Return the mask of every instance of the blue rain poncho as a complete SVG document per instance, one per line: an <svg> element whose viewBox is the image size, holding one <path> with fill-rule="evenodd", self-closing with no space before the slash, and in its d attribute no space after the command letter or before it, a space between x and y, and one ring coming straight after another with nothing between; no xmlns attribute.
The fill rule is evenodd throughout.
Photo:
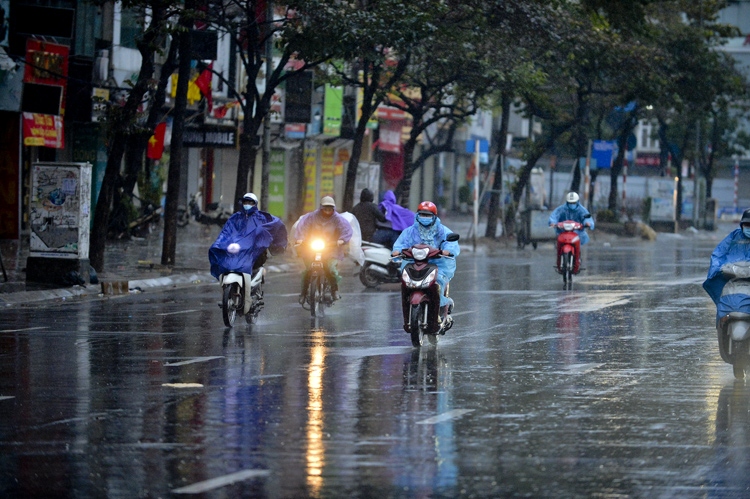
<svg viewBox="0 0 750 499"><path fill-rule="evenodd" d="M426 244L430 246L447 250L457 258L461 250L457 241L440 243L444 241L447 235L454 232L442 224L438 217L432 226L425 228L415 221L412 225L403 230L403 231L394 244L393 249L394 252L400 252L404 249L408 249L417 244ZM453 302L444 296L442 292L447 284L454 275L456 267L456 261L452 258L436 258L431 263L437 264L438 270L438 283L441 288L440 306L444 306ZM401 266L401 271L405 267L408 261L402 261Z"/></svg>
<svg viewBox="0 0 750 499"><path fill-rule="evenodd" d="M254 208L250 213L238 212L233 214L225 224L216 240L209 249L210 273L219 280L220 275L227 272L237 271L250 274L256 260L269 247L272 253L283 252L287 245L287 233L286 228L280 219L268 213ZM235 254L229 253L226 248L233 243L239 244L240 250Z"/></svg>
<svg viewBox="0 0 750 499"><path fill-rule="evenodd" d="M564 204L556 208L551 214L549 218L549 224L555 224L567 220L572 220L583 224L585 220L590 225L590 229L594 230L594 221L592 217L586 218L584 216L589 215L589 211L579 203L575 203L573 208L568 207L568 203L564 203ZM581 245L585 244L589 241L589 237L584 228L575 232L579 235ZM562 233L561 229L555 228L557 234Z"/></svg>
<svg viewBox="0 0 750 499"><path fill-rule="evenodd" d="M744 261L750 261L750 239L744 236L742 229L738 228L725 237L714 250L711 256L710 266L707 277L703 284L703 287L717 306L717 321L731 312L736 311L750 313L750 295L735 287L724 289L728 280L721 271L722 266L728 263Z"/></svg>

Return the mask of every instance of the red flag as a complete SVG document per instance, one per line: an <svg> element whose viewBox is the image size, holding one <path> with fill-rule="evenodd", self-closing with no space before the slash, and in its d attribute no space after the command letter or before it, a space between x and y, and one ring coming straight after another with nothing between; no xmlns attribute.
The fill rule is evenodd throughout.
<svg viewBox="0 0 750 499"><path fill-rule="evenodd" d="M162 158L164 147L164 140L166 128L166 122L161 122L156 127L154 133L148 141L147 152L147 157L154 160Z"/></svg>
<svg viewBox="0 0 750 499"><path fill-rule="evenodd" d="M210 113L212 109L212 92L211 87L212 77L212 73L213 61L207 67L198 77L195 81L195 84L199 89L203 95L206 99L208 112Z"/></svg>

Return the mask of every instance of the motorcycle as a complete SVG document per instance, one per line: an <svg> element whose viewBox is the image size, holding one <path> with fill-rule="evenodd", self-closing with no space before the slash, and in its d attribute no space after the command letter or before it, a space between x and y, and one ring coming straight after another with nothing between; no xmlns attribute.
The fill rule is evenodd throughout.
<svg viewBox="0 0 750 499"><path fill-rule="evenodd" d="M232 327L238 315L244 315L246 320L247 324L255 324L258 316L264 305L263 296L263 285L265 281L265 268L261 266L252 270L252 274L236 271L225 272L219 276L219 283L222 288L222 301L219 305L222 309L223 320L226 327Z"/></svg>
<svg viewBox="0 0 750 499"><path fill-rule="evenodd" d="M220 208L220 204L217 202L210 203L206 206L207 212L201 211L202 197L200 192L192 193L187 209L182 205L178 206L177 213L177 225L181 227L186 226L191 218L203 224L210 225L214 224L222 227L233 213Z"/></svg>
<svg viewBox="0 0 750 499"><path fill-rule="evenodd" d="M444 335L453 325L453 321L450 315L453 308L453 301L448 297L449 304L441 307L438 282L438 266L429 260L440 258L455 258L441 254L441 249L422 244L418 244L402 250L401 254L391 258L395 262L405 259L408 263L404 266L401 276L401 284L402 306L405 331L410 334L412 347L421 347L425 334L431 344L437 344L437 335ZM452 242L459 240L459 234L451 233L446 237L446 241ZM449 286L445 285L444 295L447 299Z"/></svg>
<svg viewBox="0 0 750 499"><path fill-rule="evenodd" d="M360 270L359 277L363 285L369 288L374 288L383 283L399 283L401 280L401 273L398 265L391 260L391 251L385 246L375 243L363 241L361 247L364 253L364 257L365 261Z"/></svg>
<svg viewBox="0 0 750 499"><path fill-rule="evenodd" d="M576 231L584 229L584 224L571 220L561 221L554 225L558 229L562 231L557 235L556 246L557 251L555 268L557 272L563 276L563 289L572 289L573 275L577 274L580 270L578 263L580 259L580 237ZM590 217L589 214L586 218Z"/></svg>
<svg viewBox="0 0 750 499"><path fill-rule="evenodd" d="M325 267L325 263L330 258L329 253L330 243L319 237L314 237L295 245L295 249L301 247L305 249L297 249L298 255L302 256L301 253L308 252L311 256L311 261L307 270L308 274L308 283L307 290L304 297L299 301L303 308L310 311L312 317L324 316L325 307L330 307L333 303L332 293L329 281L326 275Z"/></svg>
<svg viewBox="0 0 750 499"><path fill-rule="evenodd" d="M717 323L717 333L720 353L722 360L733 366L733 373L736 379L744 379L745 373L750 367L750 312L750 270L750 261L739 261L725 264L721 268L722 275L729 279L722 289L718 305L721 310L730 310L727 314L722 316Z"/></svg>

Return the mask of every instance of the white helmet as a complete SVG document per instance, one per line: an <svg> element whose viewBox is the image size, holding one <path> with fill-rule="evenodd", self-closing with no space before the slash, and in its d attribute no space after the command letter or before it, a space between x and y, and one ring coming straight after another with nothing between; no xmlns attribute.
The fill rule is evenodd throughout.
<svg viewBox="0 0 750 499"><path fill-rule="evenodd" d="M258 197L253 193L249 192L242 196L241 201L245 200L249 200L256 204L257 206L258 202Z"/></svg>
<svg viewBox="0 0 750 499"><path fill-rule="evenodd" d="M569 192L566 196L566 202L569 203L577 203L579 200L579 195L575 192Z"/></svg>

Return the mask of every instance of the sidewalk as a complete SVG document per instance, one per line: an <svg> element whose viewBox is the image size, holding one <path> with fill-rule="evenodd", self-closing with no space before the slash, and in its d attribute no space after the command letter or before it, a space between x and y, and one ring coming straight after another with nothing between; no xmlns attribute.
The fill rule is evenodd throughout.
<svg viewBox="0 0 750 499"><path fill-rule="evenodd" d="M120 294L143 291L152 288L202 283L213 283L217 280L209 273L208 249L220 232L220 227L191 222L185 228L177 228L176 263L171 269L160 264L163 240L162 224L145 237L119 240L107 240L104 271L96 274L100 284L65 287L45 285L41 283L26 282L25 268L29 253L28 235L18 240L0 240L0 252L7 277L7 283L0 272L0 308L43 300L64 300L75 297L88 296L104 296L103 289L109 294ZM296 260L290 252L284 255L271 257L265 266L268 272L297 271Z"/></svg>

